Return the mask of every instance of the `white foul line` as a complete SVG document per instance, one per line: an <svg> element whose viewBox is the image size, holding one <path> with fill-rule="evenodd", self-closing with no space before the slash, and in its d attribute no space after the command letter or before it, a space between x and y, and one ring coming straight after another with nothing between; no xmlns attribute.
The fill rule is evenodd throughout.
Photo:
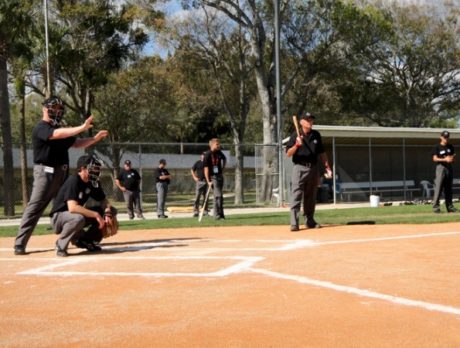
<svg viewBox="0 0 460 348"><path fill-rule="evenodd" d="M341 292L357 295L363 297L373 298L406 306L416 307L431 311L435 311L449 314L460 315L460 308L421 301L413 300L401 297L384 294L362 289L332 283L332 282L317 280L302 276L284 274L262 269L250 268L249 271L261 274L275 278L294 281L300 283L328 289Z"/></svg>
<svg viewBox="0 0 460 348"><path fill-rule="evenodd" d="M330 245L343 244L364 243L371 242L386 241L395 240L412 239L425 238L441 236L445 236L460 235L460 232L450 232L434 233L418 234L404 235L385 237L356 239L346 240L331 241L321 242L315 242L311 245L315 246Z"/></svg>

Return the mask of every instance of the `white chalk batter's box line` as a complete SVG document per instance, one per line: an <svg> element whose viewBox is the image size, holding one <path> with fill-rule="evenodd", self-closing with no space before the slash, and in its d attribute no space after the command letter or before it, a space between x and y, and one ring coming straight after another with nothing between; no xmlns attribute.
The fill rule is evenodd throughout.
<svg viewBox="0 0 460 348"><path fill-rule="evenodd" d="M400 305L411 307L453 315L460 316L460 308L451 306L427 302L391 295L354 287L337 284L327 281L314 279L303 276L286 274L258 268L253 268L256 263L266 258L260 257L228 256L227 257L209 256L157 256L155 257L106 257L102 260L183 260L187 261L192 260L233 260L238 262L230 266L214 272L202 273L167 273L145 272L91 272L69 271L57 271L55 269L70 266L81 265L90 262L94 262L101 261L101 258L93 257L83 257L25 271L16 274L23 275L72 277L77 276L109 276L130 277L135 276L159 278L166 277L199 277L203 278L216 277L224 277L243 272L263 275L274 279L292 281L300 284L312 286L338 292Z"/></svg>
<svg viewBox="0 0 460 348"><path fill-rule="evenodd" d="M16 273L19 275L54 276L68 277L75 276L107 276L130 277L134 276L160 278L163 277L224 277L235 273L239 273L250 268L256 263L264 259L263 257L247 256L240 256L150 256L139 257L106 257L102 258L94 257L81 257L66 261L24 271ZM139 260L143 261L150 260L181 260L185 261L196 260L233 260L237 262L229 267L226 267L214 272L197 273L191 272L108 272L57 271L56 269L71 266L76 266L93 262L105 261L106 260L116 260L120 261L133 260Z"/></svg>

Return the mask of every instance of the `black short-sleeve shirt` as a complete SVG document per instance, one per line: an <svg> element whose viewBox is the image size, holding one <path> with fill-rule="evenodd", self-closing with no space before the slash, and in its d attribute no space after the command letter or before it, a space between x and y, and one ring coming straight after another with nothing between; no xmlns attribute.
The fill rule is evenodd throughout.
<svg viewBox="0 0 460 348"><path fill-rule="evenodd" d="M205 154L204 163L204 167L207 167L209 171L209 177L213 176L222 175L223 173L223 169L225 166L226 161L226 157L221 150L215 152L209 151L208 150Z"/></svg>
<svg viewBox="0 0 460 348"><path fill-rule="evenodd" d="M440 158L444 158L448 156L451 156L455 154L455 152L454 148L452 144L446 144L445 146L440 144L437 144L433 149L432 153L433 157L435 155ZM440 162L436 163L438 164L450 167L453 165L450 163Z"/></svg>
<svg viewBox="0 0 460 348"><path fill-rule="evenodd" d="M204 170L204 161L199 160L193 165L192 169L195 173L199 179L201 181L203 181L205 179Z"/></svg>
<svg viewBox="0 0 460 348"><path fill-rule="evenodd" d="M307 134L304 134L302 146L299 147L295 153L292 158L293 163L298 164L303 164L307 163L316 164L318 160L318 155L324 153L324 147L322 142L322 138L319 132L315 130L311 130L311 132ZM289 141L287 144L287 149L288 149L295 145L297 136L296 132L293 132L290 137Z"/></svg>
<svg viewBox="0 0 460 348"><path fill-rule="evenodd" d="M123 169L124 170L121 170L117 178L122 184L126 189L132 191L139 190L139 186L141 178L138 172L134 169L127 170Z"/></svg>
<svg viewBox="0 0 460 348"><path fill-rule="evenodd" d="M77 201L79 205L84 206L87 201L90 197L97 201L101 201L105 199L105 194L100 186L96 188L89 182L85 182L81 179L79 175L70 175L67 179L59 191L54 201L53 207L51 211L50 216L57 212L68 211L67 201L72 200Z"/></svg>
<svg viewBox="0 0 460 348"><path fill-rule="evenodd" d="M162 168L158 167L156 170L155 174L155 178L157 183L165 183L169 184L170 183L170 179L163 179L165 180L160 179L160 176L166 175L170 175L170 174L166 168Z"/></svg>
<svg viewBox="0 0 460 348"><path fill-rule="evenodd" d="M41 164L49 166L68 165L69 163L69 158L68 149L75 143L76 137L71 137L60 139L50 140L49 138L58 127L54 127L49 123L42 120L34 127L32 134L32 140L34 159L34 164Z"/></svg>

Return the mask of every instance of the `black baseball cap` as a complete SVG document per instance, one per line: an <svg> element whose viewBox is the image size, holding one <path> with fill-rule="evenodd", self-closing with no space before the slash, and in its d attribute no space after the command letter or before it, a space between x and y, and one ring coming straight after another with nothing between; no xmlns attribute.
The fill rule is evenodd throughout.
<svg viewBox="0 0 460 348"><path fill-rule="evenodd" d="M446 139L448 139L450 137L450 133L446 130L444 130L441 134L442 137Z"/></svg>
<svg viewBox="0 0 460 348"><path fill-rule="evenodd" d="M160 159L159 163L162 164L166 164L166 160L164 159Z"/></svg>
<svg viewBox="0 0 460 348"><path fill-rule="evenodd" d="M88 155L82 155L82 156L78 158L77 163L77 169L79 172L80 168L85 167L91 162L92 158L92 156Z"/></svg>
<svg viewBox="0 0 460 348"><path fill-rule="evenodd" d="M308 112L304 113L303 113L301 117L301 119L315 119L316 117L312 114Z"/></svg>
<svg viewBox="0 0 460 348"><path fill-rule="evenodd" d="M126 165L131 165L131 161L129 160L127 160L123 163Z"/></svg>

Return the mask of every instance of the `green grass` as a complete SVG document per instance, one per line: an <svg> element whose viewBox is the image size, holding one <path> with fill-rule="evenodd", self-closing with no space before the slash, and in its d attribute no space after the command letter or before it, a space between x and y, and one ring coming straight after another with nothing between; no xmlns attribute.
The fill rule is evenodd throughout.
<svg viewBox="0 0 460 348"><path fill-rule="evenodd" d="M224 203L225 207L237 208L260 207L269 206L266 204L257 204L255 197L256 196L255 192L247 192L245 195L245 202L236 206L234 203L234 197L224 197ZM194 200L194 194L187 194L171 193L168 194L167 203L168 206L191 207ZM143 197L142 207L145 212L156 210L156 194L144 194ZM117 208L120 213L127 213L126 205L124 201L117 201L110 198L109 200L113 206ZM22 204L15 204L15 215L8 218L21 218L24 210ZM4 214L4 207L0 203L0 221L6 218ZM51 210L52 206L50 203L45 210L43 215L47 215Z"/></svg>
<svg viewBox="0 0 460 348"><path fill-rule="evenodd" d="M320 210L314 216L319 223L326 225L369 224L425 224L460 221L460 213L454 213L448 214L444 212L440 214L434 214L430 205L416 205L412 206L392 206L377 208L357 208ZM273 225L283 225L287 231L289 224L289 212L281 213L267 213L232 215L228 215L226 220L215 221L212 217L204 217L200 224L196 218L183 218L156 220L146 220L124 221L120 223L120 230L158 229L171 228L183 228L221 226L250 226ZM16 236L18 226L10 226L8 227L0 227L0 237L9 237ZM38 225L34 233L36 235L49 234L53 232L47 229L49 225Z"/></svg>

